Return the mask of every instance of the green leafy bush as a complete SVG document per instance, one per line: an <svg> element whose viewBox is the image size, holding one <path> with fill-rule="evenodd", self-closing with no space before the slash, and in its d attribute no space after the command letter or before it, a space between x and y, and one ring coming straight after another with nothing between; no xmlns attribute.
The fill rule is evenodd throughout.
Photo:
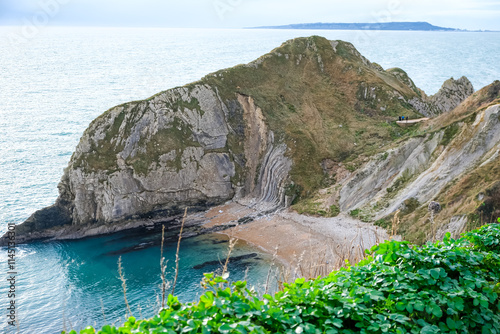
<svg viewBox="0 0 500 334"><path fill-rule="evenodd" d="M411 175L409 170L407 169L405 169L400 177L397 179L396 180L391 187L386 188L386 190L389 194L398 190L411 179Z"/></svg>
<svg viewBox="0 0 500 334"><path fill-rule="evenodd" d="M387 228L391 225L391 221L387 219L383 218L374 222L374 225L379 226L383 228Z"/></svg>
<svg viewBox="0 0 500 334"><path fill-rule="evenodd" d="M451 239L449 232L442 242L431 243L418 247L405 242L387 241L372 248L365 259L356 265L336 271L325 277L312 280L298 279L273 296L267 294L260 298L242 282L229 283L222 278L207 273L203 284L208 290L197 302L184 304L172 296L168 297L167 307L150 320L138 320L131 318L120 328L105 326L98 332L103 334L148 333L367 333L500 333L500 256L498 252L498 242L500 235L500 225L494 224L468 233L458 240ZM93 328L89 327L79 333L94 333Z"/></svg>
<svg viewBox="0 0 500 334"><path fill-rule="evenodd" d="M349 164L345 165L345 167L348 171L353 172L356 170L356 166L353 164Z"/></svg>
<svg viewBox="0 0 500 334"><path fill-rule="evenodd" d="M330 217L334 217L340 215L340 210L337 205L332 205L327 208L323 208L321 202L317 202L313 199L307 199L293 205L292 208L300 214L306 214L315 216Z"/></svg>
<svg viewBox="0 0 500 334"><path fill-rule="evenodd" d="M352 217L357 218L362 221L365 222L371 222L372 220L372 215L369 213L364 212L360 209L353 209L355 210L351 210L349 213Z"/></svg>
<svg viewBox="0 0 500 334"><path fill-rule="evenodd" d="M500 229L497 223L493 225L486 225L477 230L472 231L464 234L465 238L475 245L476 249L483 251L490 252L494 252L500 255ZM500 222L500 218L496 219Z"/></svg>

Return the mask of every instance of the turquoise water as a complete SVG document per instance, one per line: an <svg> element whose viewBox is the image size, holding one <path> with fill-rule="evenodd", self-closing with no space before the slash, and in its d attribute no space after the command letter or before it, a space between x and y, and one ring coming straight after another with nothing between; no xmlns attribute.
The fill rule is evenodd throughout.
<svg viewBox="0 0 500 334"><path fill-rule="evenodd" d="M128 101L146 98L160 91L196 80L213 71L253 60L290 38L318 34L330 38L351 41L364 56L386 68L400 67L407 71L416 84L430 94L435 93L446 78L466 75L477 89L500 78L500 33L377 32L355 31L147 29L117 28L47 28L19 45L7 37L20 31L15 27L0 27L0 233L6 232L8 222L20 223L36 210L52 204L57 196L57 184L83 131L94 118L112 106ZM56 333L66 326L78 328L88 323L122 322L125 308L117 273L117 258L122 253L129 294L134 314L139 315L139 301L143 316L150 316L155 308L159 282L159 249L157 245L138 251L124 252L131 246L158 240L158 234L140 236L142 232L135 231L132 238L129 233L70 242L41 243L20 247L18 263L17 299L21 333ZM194 270L194 265L224 257L227 245L210 236L183 240L181 269L177 291L182 300L193 300L200 292L199 283L203 272L213 270L216 266ZM249 266L248 277L256 285L261 285L267 273L269 258L259 254L259 259L254 258L237 264L231 271L231 278L243 277L245 269ZM6 254L3 248L0 252L0 308L5 309L7 300L6 269ZM256 250L241 244L237 249L238 254L251 254ZM0 314L0 333L9 332L5 316ZM172 257L174 245L169 245L166 254Z"/></svg>
<svg viewBox="0 0 500 334"><path fill-rule="evenodd" d="M23 333L56 333L64 328L82 328L88 325L102 326L105 322L114 323L121 323L125 320L126 308L121 282L118 277L118 259L121 255L123 271L127 286L127 298L133 313L136 317L151 317L159 308L161 295L160 260L160 234L143 231L132 231L103 237L67 242L37 243L22 247L18 260L21 267L16 288L19 292L15 302L19 304L20 325ZM204 272L220 271L228 250L228 245L224 237L202 236L182 240L179 255L179 276L176 288L176 293L182 301L194 301L202 291L200 284ZM240 244L233 252L231 256L250 255L254 257L229 263L230 279L239 281L248 276L257 289L262 289L261 282L255 278L267 275L266 260L268 256L259 253L244 244ZM176 242L169 242L164 247L164 255L167 261L167 280L172 282L174 277ZM131 247L138 246L147 248L131 251ZM202 268L194 269L198 265Z"/></svg>

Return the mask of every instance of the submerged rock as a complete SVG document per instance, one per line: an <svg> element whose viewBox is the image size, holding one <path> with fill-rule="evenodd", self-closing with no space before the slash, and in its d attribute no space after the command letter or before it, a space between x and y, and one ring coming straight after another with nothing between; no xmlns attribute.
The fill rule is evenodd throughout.
<svg viewBox="0 0 500 334"><path fill-rule="evenodd" d="M256 253L248 253L250 254L246 254L237 256L233 256L228 259L228 263L233 263L241 261L250 259L254 259L257 260L258 258L258 254ZM193 269L202 269L209 266L215 266L222 265L225 260L217 259L219 260L214 260L205 262L201 264L195 265L194 264Z"/></svg>

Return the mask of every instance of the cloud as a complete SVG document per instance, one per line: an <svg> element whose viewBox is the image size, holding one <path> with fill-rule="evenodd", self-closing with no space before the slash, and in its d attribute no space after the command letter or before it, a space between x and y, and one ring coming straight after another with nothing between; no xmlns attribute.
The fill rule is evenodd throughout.
<svg viewBox="0 0 500 334"><path fill-rule="evenodd" d="M490 0L422 0L418 2L407 0L359 0L355 1L325 0L245 0L186 0L180 1L164 0L0 0L0 25L8 20L21 24L22 18L32 15L40 10L40 4L55 1L65 2L64 7L50 24L82 25L108 25L186 27L232 28L265 25L278 25L295 23L324 22L369 22L392 21L430 21L430 23L439 25L444 22L453 27L476 26L483 17L486 25L494 25L500 31L500 22L494 23L489 18L500 10L500 3Z"/></svg>

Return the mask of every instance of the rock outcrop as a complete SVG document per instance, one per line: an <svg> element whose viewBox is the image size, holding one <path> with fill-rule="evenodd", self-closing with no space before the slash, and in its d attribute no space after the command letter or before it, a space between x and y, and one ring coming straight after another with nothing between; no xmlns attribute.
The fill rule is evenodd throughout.
<svg viewBox="0 0 500 334"><path fill-rule="evenodd" d="M407 101L422 114L429 117L436 116L443 113L448 112L454 109L468 97L474 93L474 89L471 82L465 77L462 77L457 80L451 78L445 81L439 91L434 95L428 97L422 92L421 97L416 97Z"/></svg>
<svg viewBox="0 0 500 334"><path fill-rule="evenodd" d="M33 214L19 229L28 233L70 224L80 226L113 224L132 220L139 221L175 215L183 208L201 209L218 204L233 198L236 192L242 199L250 197L270 209L275 208L284 203L283 191L290 166L289 159L283 156L286 149L286 144L274 145L272 132L267 129L261 111L252 104L251 98L241 98L242 105L234 104L228 108L218 97L217 90L205 85L194 85L191 89L180 88L158 94L150 100L119 106L108 111L91 124L82 137L59 185L60 196L56 204ZM229 126L227 121L230 113L245 120L246 128L240 130L239 134ZM229 132L245 144L241 154L237 155L227 145ZM248 108L242 99L250 100L252 108ZM245 168L245 177L241 174Z"/></svg>
<svg viewBox="0 0 500 334"><path fill-rule="evenodd" d="M294 198L308 198L336 176L324 174L324 160L341 167L343 160L355 158L369 148L390 147L400 136L391 124L400 114L415 117L438 114L452 109L473 91L468 79L448 80L438 94L427 99L401 69L385 70L365 58L349 43L314 36L292 40L251 63L212 73L197 82L160 93L146 100L127 103L110 109L93 121L83 135L59 184L59 197L54 205L36 212L17 229L20 242L43 238L70 238L108 232L171 219L186 207L197 211L231 200L263 212L271 212L290 204ZM403 176L422 174L421 180L416 180L413 190L399 193L379 215L390 212L406 197L415 196L424 201L433 197L432 184L436 183L441 188L463 170L472 167L478 156L490 150L497 140L493 119L499 110L492 107L474 123L475 139L462 150L446 149L442 158L436 159L436 150L445 132L440 131L413 138L395 148L387 150L388 159L369 162L351 178L342 177L339 205L343 211L367 205L384 197L385 191ZM437 183L431 179L437 177L436 169L447 173Z"/></svg>

